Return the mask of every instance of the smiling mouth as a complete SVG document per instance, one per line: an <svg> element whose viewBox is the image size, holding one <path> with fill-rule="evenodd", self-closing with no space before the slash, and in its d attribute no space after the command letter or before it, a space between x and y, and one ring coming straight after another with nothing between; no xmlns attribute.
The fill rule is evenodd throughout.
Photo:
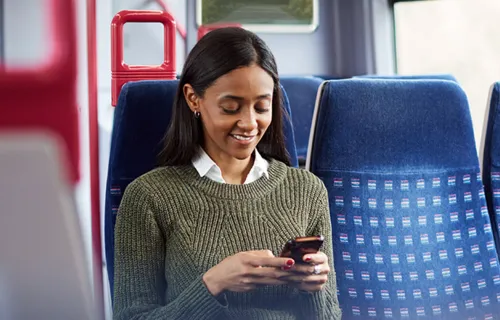
<svg viewBox="0 0 500 320"><path fill-rule="evenodd" d="M256 137L254 136L246 136L242 135L232 134L230 135L237 140L242 141L250 141L254 139Z"/></svg>

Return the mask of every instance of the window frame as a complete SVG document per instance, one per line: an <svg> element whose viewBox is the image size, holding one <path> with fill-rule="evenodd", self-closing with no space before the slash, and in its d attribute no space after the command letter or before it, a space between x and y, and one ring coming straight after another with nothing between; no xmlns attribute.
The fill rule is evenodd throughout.
<svg viewBox="0 0 500 320"><path fill-rule="evenodd" d="M314 33L319 26L319 0L312 0L313 8L313 15L311 24L305 25L283 24L240 24L243 28L253 32L260 33L283 33L287 34L294 33ZM203 0L196 0L196 27L198 28L203 25L202 22L202 4ZM239 23L241 22L235 21L233 23Z"/></svg>
<svg viewBox="0 0 500 320"><path fill-rule="evenodd" d="M395 3L400 2L408 2L423 1L437 1L435 0L388 0L390 4L394 5Z"/></svg>

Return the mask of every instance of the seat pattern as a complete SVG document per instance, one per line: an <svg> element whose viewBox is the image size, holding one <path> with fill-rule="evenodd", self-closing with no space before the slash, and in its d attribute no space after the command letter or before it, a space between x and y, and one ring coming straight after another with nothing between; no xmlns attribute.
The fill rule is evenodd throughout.
<svg viewBox="0 0 500 320"><path fill-rule="evenodd" d="M484 194L479 173L466 171L444 171L427 174L386 175L382 174L351 173L338 171L320 174L329 190L334 238L336 269L339 286L339 295L346 318L412 318L423 317L448 319L454 315L469 319L495 319L500 309L500 269Z"/></svg>

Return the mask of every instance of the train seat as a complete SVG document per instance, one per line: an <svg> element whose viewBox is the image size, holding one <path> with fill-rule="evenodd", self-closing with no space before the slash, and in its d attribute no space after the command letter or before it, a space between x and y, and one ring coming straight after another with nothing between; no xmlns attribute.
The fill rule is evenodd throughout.
<svg viewBox="0 0 500 320"><path fill-rule="evenodd" d="M161 81L147 80L143 81L129 82L122 87L117 104L115 109L106 187L105 212L104 222L106 263L111 292L113 296L114 270L114 228L116 221L116 214L121 201L122 195L128 184L138 177L157 166L157 156L162 148L161 142L171 118L171 110L178 84L178 80L165 80Z"/></svg>
<svg viewBox="0 0 500 320"><path fill-rule="evenodd" d="M343 310L343 319L417 319L492 319L500 314L500 268L482 183L468 102L465 94L456 82L437 80L386 80L350 79L325 82L321 85L319 102L316 106L306 167L324 181L329 193L335 264L340 304Z"/></svg>
<svg viewBox="0 0 500 320"><path fill-rule="evenodd" d="M116 216L123 193L130 182L157 166L157 156L162 148L162 140L171 118L171 112L179 80L146 80L144 81L130 82L124 85L120 93L114 116L109 163L106 187L105 214L104 218L106 263L111 292L113 292L114 274L114 228L116 221ZM293 166L298 166L292 122L286 119L283 124L288 152L290 153ZM286 111L291 112L286 93L283 89L284 97L284 107Z"/></svg>
<svg viewBox="0 0 500 320"><path fill-rule="evenodd" d="M280 78L280 81L287 93L293 115L292 120L294 129L296 146L298 159L301 165L305 164L305 160L307 155L308 145L312 118L318 89L323 81L323 79L312 77L285 76Z"/></svg>

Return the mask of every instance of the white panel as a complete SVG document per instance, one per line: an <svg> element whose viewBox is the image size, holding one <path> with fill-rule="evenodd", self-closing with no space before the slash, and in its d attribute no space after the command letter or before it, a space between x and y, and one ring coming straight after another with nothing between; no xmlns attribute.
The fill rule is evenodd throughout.
<svg viewBox="0 0 500 320"><path fill-rule="evenodd" d="M5 182L0 185L0 254L0 281L2 282L0 296L2 319L8 320L21 319L25 320L38 319L96 319L93 308L89 271L82 239L80 226L72 196L71 187L63 178L59 152L60 148L55 139L41 134L17 135L11 132L4 132L0 137L0 181Z"/></svg>

